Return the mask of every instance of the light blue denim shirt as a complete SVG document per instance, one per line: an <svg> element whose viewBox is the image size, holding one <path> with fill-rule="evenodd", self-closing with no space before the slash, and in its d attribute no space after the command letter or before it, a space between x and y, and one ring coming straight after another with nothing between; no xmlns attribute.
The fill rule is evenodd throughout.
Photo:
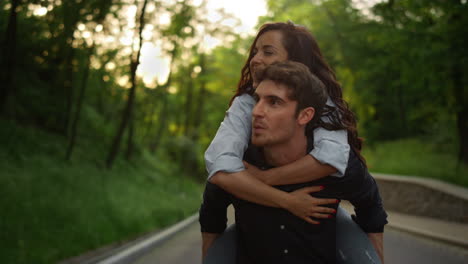
<svg viewBox="0 0 468 264"><path fill-rule="evenodd" d="M232 173L241 171L245 169L242 161L243 155L247 148L251 137L252 110L255 104L254 99L248 94L242 94L234 99L230 107L227 111L224 119L213 140L205 153L205 162L209 178L219 171ZM347 130L330 131L323 128L318 128L314 130L314 148L309 154L323 164L327 164L337 169L337 172L333 176L339 177L343 176L347 166L350 148L347 138ZM334 106L334 103L328 98L327 105ZM325 122L328 121L322 117Z"/></svg>

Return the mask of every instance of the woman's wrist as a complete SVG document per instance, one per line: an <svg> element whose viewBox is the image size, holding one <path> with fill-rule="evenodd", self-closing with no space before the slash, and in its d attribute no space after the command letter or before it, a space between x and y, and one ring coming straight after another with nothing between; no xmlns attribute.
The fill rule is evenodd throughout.
<svg viewBox="0 0 468 264"><path fill-rule="evenodd" d="M277 202L278 206L283 209L289 211L290 211L291 205L293 203L293 199L295 199L295 197L289 193L287 192L283 192L282 196L277 198L279 198Z"/></svg>
<svg viewBox="0 0 468 264"><path fill-rule="evenodd" d="M273 168L271 169L262 171L260 174L261 179L259 179L265 183L265 184L270 185L270 186L275 185L275 180L277 176L277 173L276 173L278 169L277 168Z"/></svg>

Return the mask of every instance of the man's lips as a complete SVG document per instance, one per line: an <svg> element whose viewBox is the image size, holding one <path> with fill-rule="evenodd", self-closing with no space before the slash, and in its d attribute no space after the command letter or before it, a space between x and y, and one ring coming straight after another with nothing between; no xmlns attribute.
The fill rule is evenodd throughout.
<svg viewBox="0 0 468 264"><path fill-rule="evenodd" d="M266 129L266 126L263 124L258 123L254 123L253 126L254 133L255 132L259 132Z"/></svg>

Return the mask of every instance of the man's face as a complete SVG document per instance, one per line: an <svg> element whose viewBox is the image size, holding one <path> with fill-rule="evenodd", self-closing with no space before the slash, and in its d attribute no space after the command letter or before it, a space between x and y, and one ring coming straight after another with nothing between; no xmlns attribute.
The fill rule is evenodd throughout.
<svg viewBox="0 0 468 264"><path fill-rule="evenodd" d="M254 97L257 102L252 113L253 117L252 122L252 143L257 146L271 146L286 143L291 140L295 132L299 127L296 121L296 113L297 101L293 101L288 98L288 89L285 85L276 83L270 80L263 80L258 86L255 92Z"/></svg>

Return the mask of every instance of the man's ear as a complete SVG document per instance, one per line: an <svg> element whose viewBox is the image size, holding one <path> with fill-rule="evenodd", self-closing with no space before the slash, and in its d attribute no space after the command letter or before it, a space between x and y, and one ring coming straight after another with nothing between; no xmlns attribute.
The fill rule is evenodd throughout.
<svg viewBox="0 0 468 264"><path fill-rule="evenodd" d="M299 112L297 119L298 124L301 125L305 125L312 120L315 114L315 109L312 107L307 107Z"/></svg>

